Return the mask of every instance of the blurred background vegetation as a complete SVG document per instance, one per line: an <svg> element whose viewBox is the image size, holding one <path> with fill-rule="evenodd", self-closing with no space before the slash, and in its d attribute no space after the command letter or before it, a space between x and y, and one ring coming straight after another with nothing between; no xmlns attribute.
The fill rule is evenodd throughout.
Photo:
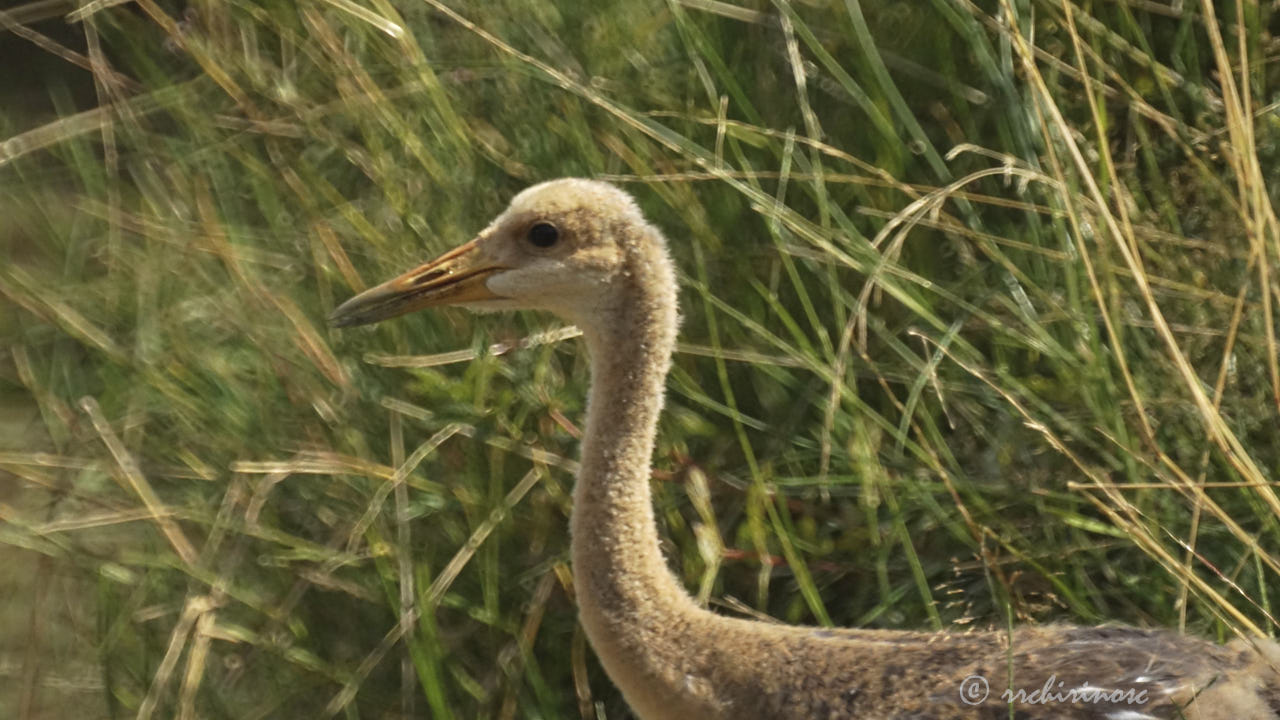
<svg viewBox="0 0 1280 720"><path fill-rule="evenodd" d="M354 292L468 238L526 184L572 174L617 181L669 235L682 270L684 321L655 463L654 490L669 559L692 591L721 611L799 623L909 629L991 627L1060 621L1170 627L1216 638L1274 633L1280 562L1280 374L1277 370L1280 27L1277 3L1145 0L795 0L415 1L43 0L11 5L0 25L0 647L0 716L17 718L628 717L576 624L565 530L588 363L579 340L552 317L432 312L360 331L326 329L327 311Z"/></svg>

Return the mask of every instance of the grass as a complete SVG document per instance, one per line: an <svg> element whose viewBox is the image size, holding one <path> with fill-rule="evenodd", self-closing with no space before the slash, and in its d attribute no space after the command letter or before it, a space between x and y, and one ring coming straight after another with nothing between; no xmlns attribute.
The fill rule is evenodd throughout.
<svg viewBox="0 0 1280 720"><path fill-rule="evenodd" d="M1065 621L1171 627L1216 638L1273 634L1280 565L1277 327L1279 161L1277 12L1266 4L935 0L930 3L660 1L593 3L197 2L184 14L172 3L144 0L75 14L81 49L50 39L42 50L95 69L92 108L53 85L56 119L0 112L0 409L0 539L5 601L0 619L0 709L5 716L162 717L626 717L576 623L565 531L588 362L581 344L552 317L435 312L357 332L326 329L326 312L354 292L470 237L525 184L566 174L602 177L626 186L674 241L685 317L654 468L656 501L669 560L699 597L726 611L802 623L916 629ZM31 42L36 2L2 27Z"/></svg>

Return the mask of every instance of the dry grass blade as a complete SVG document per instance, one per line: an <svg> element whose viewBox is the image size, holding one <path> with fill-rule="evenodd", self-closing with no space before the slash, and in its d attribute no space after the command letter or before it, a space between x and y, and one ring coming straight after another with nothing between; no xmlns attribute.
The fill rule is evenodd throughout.
<svg viewBox="0 0 1280 720"><path fill-rule="evenodd" d="M212 639L212 630L216 621L216 614L210 605L200 613L192 631L193 643L187 657L187 664L180 692L178 720L196 720L199 716L196 705L197 694L205 673Z"/></svg>
<svg viewBox="0 0 1280 720"><path fill-rule="evenodd" d="M481 354L475 350L458 350L442 353L409 356L366 353L363 358L366 363L383 367L416 368L427 368L473 361ZM566 326L557 329L539 332L513 342L501 342L492 344L486 349L489 356L500 356L512 351L556 343L581 336L581 330L574 326Z"/></svg>
<svg viewBox="0 0 1280 720"><path fill-rule="evenodd" d="M349 0L323 0L324 2L369 24L394 39L400 39L406 36L406 29L398 23L382 16Z"/></svg>
<svg viewBox="0 0 1280 720"><path fill-rule="evenodd" d="M178 621L170 634L169 642L164 655L152 678L150 689L140 705L136 716L138 720L149 720L156 711L159 702L169 683L193 631L201 619L212 612L214 606L206 596L196 596L188 598Z"/></svg>
<svg viewBox="0 0 1280 720"><path fill-rule="evenodd" d="M527 472L521 480L506 496L501 505L494 508L484 522L480 524L423 593L420 602L420 606L433 610L450 586L478 549L507 514L540 479L542 473L536 468Z"/></svg>
<svg viewBox="0 0 1280 720"><path fill-rule="evenodd" d="M386 498L390 494L399 486L404 484L425 458L453 436L465 430L462 424L454 423L445 427L420 444L396 470L394 475L375 492L362 516L355 522L348 534L346 546L348 552L353 552L376 517L381 511Z"/></svg>
<svg viewBox="0 0 1280 720"><path fill-rule="evenodd" d="M128 356L108 334L96 326L82 314L61 300L49 296L46 288L41 288L38 283L16 267L9 267L9 276L17 284L11 284L0 276L0 294L7 296L11 301L37 315L50 318L66 329L68 333L111 357L115 361L123 363L128 361Z"/></svg>
<svg viewBox="0 0 1280 720"><path fill-rule="evenodd" d="M171 517L172 513L160 499L138 467L132 456L124 446L102 414L100 407L94 398L87 396L80 400L81 407L89 417L101 439L111 453L127 483L126 488L131 490L144 503L150 518L166 538L184 564L194 568L198 556L194 548L181 529Z"/></svg>

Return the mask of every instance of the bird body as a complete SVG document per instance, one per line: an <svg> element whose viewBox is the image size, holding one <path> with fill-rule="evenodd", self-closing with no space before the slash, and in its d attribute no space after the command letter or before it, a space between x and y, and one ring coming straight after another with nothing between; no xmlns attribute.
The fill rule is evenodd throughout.
<svg viewBox="0 0 1280 720"><path fill-rule="evenodd" d="M720 616L696 604L669 569L661 553L650 493L650 464L668 370L678 328L677 283L664 236L644 219L631 197L607 183L564 178L528 188L472 242L351 299L330 318L338 326L374 322L424 307L453 304L482 310L528 308L549 310L580 326L591 356L592 379L571 523L575 591L583 626L600 661L638 717L647 720L702 718L790 720L1094 719L1099 720L1280 720L1280 648L1268 640L1238 640L1225 646L1164 631L1048 625L1015 630L938 633L799 627Z"/></svg>

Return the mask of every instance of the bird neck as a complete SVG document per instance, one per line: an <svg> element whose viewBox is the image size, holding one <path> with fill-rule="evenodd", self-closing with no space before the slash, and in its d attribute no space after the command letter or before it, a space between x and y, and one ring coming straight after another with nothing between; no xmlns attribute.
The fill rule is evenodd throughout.
<svg viewBox="0 0 1280 720"><path fill-rule="evenodd" d="M650 488L651 459L665 382L677 329L676 288L668 265L656 261L657 282L641 273L632 273L628 296L601 322L584 324L583 330L592 358L592 374L581 466L575 489L572 522L572 551L576 590L583 626L606 670L630 698L629 678L637 682L670 665L680 652L680 638L668 637L678 618L701 612L669 570L660 550Z"/></svg>

